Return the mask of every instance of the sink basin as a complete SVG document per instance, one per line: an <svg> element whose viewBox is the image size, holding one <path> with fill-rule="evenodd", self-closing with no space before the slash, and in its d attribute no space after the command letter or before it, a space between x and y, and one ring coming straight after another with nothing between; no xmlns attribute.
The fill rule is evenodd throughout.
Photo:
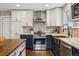
<svg viewBox="0 0 79 59"><path fill-rule="evenodd" d="M68 36L64 34L52 34L54 37L59 38L68 38Z"/></svg>

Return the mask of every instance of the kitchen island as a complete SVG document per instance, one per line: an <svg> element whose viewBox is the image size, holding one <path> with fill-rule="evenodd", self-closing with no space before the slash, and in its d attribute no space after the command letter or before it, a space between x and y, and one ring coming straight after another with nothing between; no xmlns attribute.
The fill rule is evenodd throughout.
<svg viewBox="0 0 79 59"><path fill-rule="evenodd" d="M25 51L24 53L25 49L25 40L19 39L12 39L9 45L7 45L7 46L0 49L0 56L20 56L25 55Z"/></svg>

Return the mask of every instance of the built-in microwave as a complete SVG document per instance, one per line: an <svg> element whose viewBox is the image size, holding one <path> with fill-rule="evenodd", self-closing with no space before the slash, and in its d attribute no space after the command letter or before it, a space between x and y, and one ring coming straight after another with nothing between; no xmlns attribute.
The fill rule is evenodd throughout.
<svg viewBox="0 0 79 59"><path fill-rule="evenodd" d="M75 3L71 6L72 12L72 19L74 19L79 18L79 3Z"/></svg>

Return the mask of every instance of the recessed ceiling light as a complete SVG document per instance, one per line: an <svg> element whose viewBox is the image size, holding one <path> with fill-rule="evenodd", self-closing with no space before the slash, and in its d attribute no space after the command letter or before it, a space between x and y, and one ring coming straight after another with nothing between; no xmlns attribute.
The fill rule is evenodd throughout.
<svg viewBox="0 0 79 59"><path fill-rule="evenodd" d="M20 4L16 4L16 7L20 7Z"/></svg>
<svg viewBox="0 0 79 59"><path fill-rule="evenodd" d="M46 8L47 7L50 5L46 4Z"/></svg>

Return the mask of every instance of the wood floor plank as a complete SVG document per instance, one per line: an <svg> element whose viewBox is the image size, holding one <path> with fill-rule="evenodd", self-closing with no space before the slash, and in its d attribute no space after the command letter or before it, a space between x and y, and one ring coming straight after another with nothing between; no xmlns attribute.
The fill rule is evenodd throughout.
<svg viewBox="0 0 79 59"><path fill-rule="evenodd" d="M26 50L26 56L54 56L53 52L50 50L43 50L39 51L31 50Z"/></svg>

